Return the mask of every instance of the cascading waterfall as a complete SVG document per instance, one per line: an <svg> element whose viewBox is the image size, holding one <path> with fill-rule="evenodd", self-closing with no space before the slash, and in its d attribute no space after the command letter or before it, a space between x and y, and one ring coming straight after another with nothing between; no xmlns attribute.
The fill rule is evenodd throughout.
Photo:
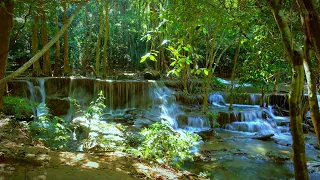
<svg viewBox="0 0 320 180"><path fill-rule="evenodd" d="M277 127L277 121L289 121L288 117L281 117L274 115L273 111L272 106L269 105L267 109L265 108L261 108L257 105L252 105L234 104L234 109L235 107L234 113L238 120L239 121L225 125L225 129L233 131L245 132L250 133L255 133L268 134L272 133L281 136L281 133L289 131L289 127ZM224 100L222 93L214 93L209 96L209 100L213 106L218 107L221 111L223 107L228 113L228 108L229 104ZM248 97L251 99L247 102L254 104L258 104L258 99L256 94L250 94Z"/></svg>
<svg viewBox="0 0 320 180"><path fill-rule="evenodd" d="M46 99L45 84L45 78L41 78L37 79L39 86L35 86L31 81L26 81L26 82L28 86L30 95L29 99L33 101L38 102L39 104L33 112L36 117L40 117L48 114L48 109L45 104Z"/></svg>

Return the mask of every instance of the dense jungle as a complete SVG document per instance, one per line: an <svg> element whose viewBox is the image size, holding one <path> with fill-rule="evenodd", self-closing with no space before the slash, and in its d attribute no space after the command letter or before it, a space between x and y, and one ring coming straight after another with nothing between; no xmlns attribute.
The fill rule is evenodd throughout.
<svg viewBox="0 0 320 180"><path fill-rule="evenodd" d="M320 115L319 110L320 94L320 0L0 0L0 180L53 180L86 179L91 180L158 179L271 180L275 179L320 180Z"/></svg>

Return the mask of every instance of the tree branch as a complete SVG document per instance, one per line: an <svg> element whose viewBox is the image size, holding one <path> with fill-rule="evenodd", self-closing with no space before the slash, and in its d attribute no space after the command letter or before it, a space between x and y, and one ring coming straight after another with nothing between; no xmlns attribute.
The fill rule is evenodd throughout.
<svg viewBox="0 0 320 180"><path fill-rule="evenodd" d="M45 52L49 50L51 46L55 44L58 40L64 33L66 31L73 21L76 15L80 10L84 3L80 3L82 4L79 4L74 13L69 19L68 23L64 25L63 26L53 39L48 42L42 49L27 62L14 72L7 76L8 77L3 78L0 80L0 84L5 83L20 75L41 57Z"/></svg>

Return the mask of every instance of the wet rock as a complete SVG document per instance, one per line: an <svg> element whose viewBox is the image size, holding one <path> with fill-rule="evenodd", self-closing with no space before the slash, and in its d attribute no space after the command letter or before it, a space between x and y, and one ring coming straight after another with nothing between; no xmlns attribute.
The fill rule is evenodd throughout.
<svg viewBox="0 0 320 180"><path fill-rule="evenodd" d="M291 146L292 143L290 141L286 140L275 140L274 142L277 144L284 146Z"/></svg>
<svg viewBox="0 0 320 180"><path fill-rule="evenodd" d="M318 161L310 161L312 162L307 162L307 166L310 173L315 173L320 174L320 162Z"/></svg>
<svg viewBox="0 0 320 180"><path fill-rule="evenodd" d="M160 73L157 71L149 70L145 72L144 73L144 79L149 80L156 80L160 79Z"/></svg>
<svg viewBox="0 0 320 180"><path fill-rule="evenodd" d="M70 102L68 98L49 97L48 97L46 100L46 105L50 110L51 114L55 116L65 115L67 114L70 107Z"/></svg>
<svg viewBox="0 0 320 180"><path fill-rule="evenodd" d="M178 127L183 128L188 125L188 116L184 114L179 115L177 117Z"/></svg>
<svg viewBox="0 0 320 180"><path fill-rule="evenodd" d="M154 122L148 119L140 118L139 118L135 120L134 125L135 127L140 128L148 127L150 125L154 123Z"/></svg>
<svg viewBox="0 0 320 180"><path fill-rule="evenodd" d="M203 140L207 140L213 137L214 135L214 130L212 129L204 131L202 131L197 133L198 135L202 137Z"/></svg>
<svg viewBox="0 0 320 180"><path fill-rule="evenodd" d="M289 160L290 158L286 155L280 154L276 152L271 150L272 151L267 152L266 155L268 157L274 161L276 163L282 164L286 162L285 161Z"/></svg>
<svg viewBox="0 0 320 180"><path fill-rule="evenodd" d="M222 125L230 124L230 123L238 121L238 119L236 115L235 116L234 112L219 112L218 115L217 123L218 121L219 125L224 126Z"/></svg>
<svg viewBox="0 0 320 180"><path fill-rule="evenodd" d="M193 95L187 94L183 92L179 91L178 93L177 91L174 95L176 98L176 100L185 104L189 104L193 105L198 104L203 104L203 97L200 95Z"/></svg>
<svg viewBox="0 0 320 180"><path fill-rule="evenodd" d="M308 133L309 132L311 127L310 126L310 125L303 123L302 124L303 132L306 133Z"/></svg>
<svg viewBox="0 0 320 180"><path fill-rule="evenodd" d="M278 126L289 126L290 124L290 120L277 120L277 122L276 122Z"/></svg>
<svg viewBox="0 0 320 180"><path fill-rule="evenodd" d="M182 81L167 81L166 80L165 85L170 88L174 88L183 90L183 85Z"/></svg>
<svg viewBox="0 0 320 180"><path fill-rule="evenodd" d="M271 136L272 137L275 135L273 134L256 134L254 135L256 136L251 138L265 141L271 140Z"/></svg>

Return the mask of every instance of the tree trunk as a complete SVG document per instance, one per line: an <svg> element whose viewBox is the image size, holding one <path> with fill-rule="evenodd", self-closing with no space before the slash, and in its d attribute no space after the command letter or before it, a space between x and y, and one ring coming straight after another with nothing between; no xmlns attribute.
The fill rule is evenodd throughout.
<svg viewBox="0 0 320 180"><path fill-rule="evenodd" d="M305 146L302 126L301 101L301 96L303 92L304 84L304 72L303 63L304 59L302 51L292 40L290 29L288 25L284 16L284 13L280 13L280 11L283 11L284 3L283 1L275 0L268 0L268 5L271 10L276 21L281 35L284 46L286 50L290 56L292 64L292 78L291 91L289 95L290 119L290 125L293 142L292 146L293 152L294 158L293 156L295 175L295 179L304 180L309 180L308 173L306 162Z"/></svg>
<svg viewBox="0 0 320 180"><path fill-rule="evenodd" d="M308 90L310 113L313 124L318 141L318 145L320 146L320 120L319 107L317 97L316 83L313 68L312 70L311 56L311 52L310 48L312 44L312 42L317 42L317 36L320 39L319 33L313 34L314 29L318 29L317 22L319 23L318 15L313 13L317 13L313 6L312 1L306 0L298 0L297 2L300 7L301 11L301 19L305 36L304 51L305 57L303 62L308 86ZM318 48L314 47L315 52L317 53ZM309 18L314 18L312 19Z"/></svg>
<svg viewBox="0 0 320 180"><path fill-rule="evenodd" d="M232 70L231 79L231 84L230 99L230 104L229 109L232 110L233 110L233 104L234 84L235 72L236 68L239 55L240 51L241 41L241 34L240 36L241 28L239 31L239 37L237 47L236 53L234 59L234 65Z"/></svg>
<svg viewBox="0 0 320 180"><path fill-rule="evenodd" d="M314 126L315 131L318 141L318 145L320 145L320 118L318 101L317 96L316 83L314 73L312 69L311 57L311 53L310 49L311 43L308 38L305 38L305 43L304 47L305 57L303 62L304 66L305 73L307 81L308 95L308 96L310 111L311 118Z"/></svg>
<svg viewBox="0 0 320 180"><path fill-rule="evenodd" d="M43 58L43 74L47 76L51 76L52 71L51 70L50 53L50 49L49 49L44 53ZM41 19L41 25L42 43L43 48L48 42L48 34L46 26L46 15L44 10L42 10Z"/></svg>
<svg viewBox="0 0 320 180"><path fill-rule="evenodd" d="M13 27L13 12L14 6L13 1L8 0L4 0L4 6L0 6L0 25L1 23L0 33L0 78L4 78L5 74L9 49L10 39L10 34ZM3 111L3 99L5 87L5 83L0 83L0 111Z"/></svg>
<svg viewBox="0 0 320 180"><path fill-rule="evenodd" d="M95 66L96 64L95 70L98 77L100 76L100 54L101 38L103 30L103 5L101 2L100 9L100 17L99 28L98 37L96 51L96 62Z"/></svg>
<svg viewBox="0 0 320 180"><path fill-rule="evenodd" d="M273 95L277 94L279 82L279 71L276 71L275 74L274 78L275 77L272 93Z"/></svg>
<svg viewBox="0 0 320 180"><path fill-rule="evenodd" d="M108 9L109 8L108 4L108 0L106 0L105 11L106 12L105 17L105 21L106 19L105 24L106 22L105 27L105 33L104 42L104 46L102 65L102 76L104 79L107 75L107 61L108 63L107 58L107 54L108 46L107 48L108 42L109 29L109 25L108 18L109 18L108 13L109 12Z"/></svg>
<svg viewBox="0 0 320 180"><path fill-rule="evenodd" d="M22 66L14 72L8 76L4 78L0 79L0 84L3 84L11 80L22 73L27 69L41 57L45 52L49 50L51 46L55 44L60 37L61 37L71 24L73 21L76 15L80 10L84 3L80 3L76 9L74 13L69 19L68 23L64 25L63 26L60 31L56 34L54 38L49 41L40 51L27 62ZM0 33L0 37L2 37L2 33ZM1 16L1 12L0 10L0 14ZM0 19L1 21L2 19L2 18ZM0 66L0 67L4 67L2 66ZM0 9L1 11L1 7ZM2 28L1 30L3 30ZM2 42L4 42L3 40ZM0 100L2 100L1 98Z"/></svg>
<svg viewBox="0 0 320 180"><path fill-rule="evenodd" d="M320 19L317 10L313 4L312 0L297 0L297 3L300 9L303 14L305 23L306 25L306 29L307 35L310 41L314 47L316 54L318 54L320 50Z"/></svg>
<svg viewBox="0 0 320 180"><path fill-rule="evenodd" d="M60 56L61 50L59 38L56 43L55 61L54 68L54 76L58 76L59 75L61 71ZM57 9L56 16L56 31L59 32L59 27L58 23L59 23L58 11Z"/></svg>
<svg viewBox="0 0 320 180"><path fill-rule="evenodd" d="M34 23L32 27L32 35L31 39L32 49L33 55L37 54L38 50L38 25L39 17L37 13L38 12L35 12L34 17ZM39 61L38 61L34 63L33 66L34 75L36 76L40 76L41 72L41 69Z"/></svg>
<svg viewBox="0 0 320 180"><path fill-rule="evenodd" d="M71 74L72 73L69 62L69 57L68 52L69 48L68 37L68 29L64 34L64 56L63 54L64 62L64 74L67 75ZM64 25L67 24L67 11L66 0L64 0L62 4L63 6L63 14L62 12L63 23Z"/></svg>

